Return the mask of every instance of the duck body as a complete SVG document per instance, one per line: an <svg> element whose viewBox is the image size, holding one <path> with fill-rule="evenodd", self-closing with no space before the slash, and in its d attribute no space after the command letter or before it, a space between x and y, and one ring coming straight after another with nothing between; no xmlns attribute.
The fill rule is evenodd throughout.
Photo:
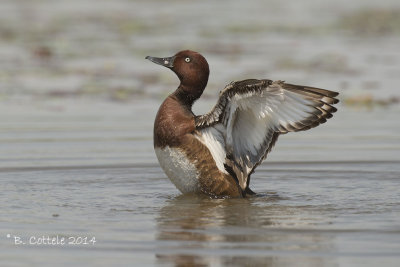
<svg viewBox="0 0 400 267"><path fill-rule="evenodd" d="M175 95L171 94L162 104L156 116L154 128L154 146L155 152L161 167L172 182L182 193L192 193L201 192L213 196L233 196L237 197L243 194L235 182L233 178L218 169L215 161L209 149L201 140L202 135L196 130L195 121L195 116L187 105Z"/></svg>
<svg viewBox="0 0 400 267"><path fill-rule="evenodd" d="M249 188L250 176L270 151L280 135L288 132L305 130L316 126L326 121L336 109L331 105L339 102L335 97L338 93L322 89L286 84L280 81L262 80L251 79L228 84L221 92L217 104L209 113L197 117L192 111L192 105L201 95L207 84L209 72L208 64L204 57L198 53L188 50L177 53L174 57L161 58L145 57L155 63L169 68L175 72L180 80L180 84L176 90L164 100L157 113L154 125L154 149L160 165L173 184L183 193L202 193L215 197L243 197L254 192Z"/></svg>

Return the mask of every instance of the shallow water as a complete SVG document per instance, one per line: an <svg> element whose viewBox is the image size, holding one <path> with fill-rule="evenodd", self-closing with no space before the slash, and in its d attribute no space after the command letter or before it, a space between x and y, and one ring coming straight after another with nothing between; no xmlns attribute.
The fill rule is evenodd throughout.
<svg viewBox="0 0 400 267"><path fill-rule="evenodd" d="M395 108L371 111L358 111L341 107L335 117L325 125L308 132L283 135L267 161L258 168L252 179L252 187L259 195L245 199L220 199L180 194L161 171L153 152L151 138L152 122L160 100L143 100L128 104L75 102L52 102L37 108L2 106L10 113L0 116L1 125L0 178L2 184L0 220L2 265L69 265L76 262L101 266L134 264L139 265L249 265L290 266L300 264L306 266L375 266L379 264L395 267L400 260L400 189L399 124L392 123L399 111ZM30 245L30 238L44 237L85 238L97 240L94 244ZM209 108L215 100L211 99L198 102L195 109L200 112ZM65 107L57 113L47 111L58 107ZM15 244L16 237L27 245ZM106 115L98 110L107 110Z"/></svg>

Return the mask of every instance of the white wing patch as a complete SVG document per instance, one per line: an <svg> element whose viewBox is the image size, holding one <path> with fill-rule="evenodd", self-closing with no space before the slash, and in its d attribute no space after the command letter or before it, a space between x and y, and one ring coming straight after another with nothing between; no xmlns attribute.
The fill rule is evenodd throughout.
<svg viewBox="0 0 400 267"><path fill-rule="evenodd" d="M199 131L201 135L196 135L196 138L202 142L209 150L218 168L222 172L227 173L224 166L226 155L225 147L225 143L223 135L223 125L219 124L214 127L208 127L203 129Z"/></svg>

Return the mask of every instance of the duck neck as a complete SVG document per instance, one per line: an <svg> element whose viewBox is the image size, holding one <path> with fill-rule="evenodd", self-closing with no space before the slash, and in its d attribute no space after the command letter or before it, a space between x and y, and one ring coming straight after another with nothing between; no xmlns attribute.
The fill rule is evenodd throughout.
<svg viewBox="0 0 400 267"><path fill-rule="evenodd" d="M197 89L185 86L181 84L173 94L173 95L179 102L187 107L191 110L191 108L193 104L201 95L204 89L205 88L201 88Z"/></svg>

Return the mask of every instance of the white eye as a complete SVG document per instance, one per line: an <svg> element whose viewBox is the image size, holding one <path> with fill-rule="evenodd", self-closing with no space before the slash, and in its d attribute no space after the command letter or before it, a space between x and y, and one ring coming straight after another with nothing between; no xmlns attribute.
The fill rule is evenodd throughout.
<svg viewBox="0 0 400 267"><path fill-rule="evenodd" d="M189 63L190 62L190 58L188 57L186 57L185 60L185 62Z"/></svg>

